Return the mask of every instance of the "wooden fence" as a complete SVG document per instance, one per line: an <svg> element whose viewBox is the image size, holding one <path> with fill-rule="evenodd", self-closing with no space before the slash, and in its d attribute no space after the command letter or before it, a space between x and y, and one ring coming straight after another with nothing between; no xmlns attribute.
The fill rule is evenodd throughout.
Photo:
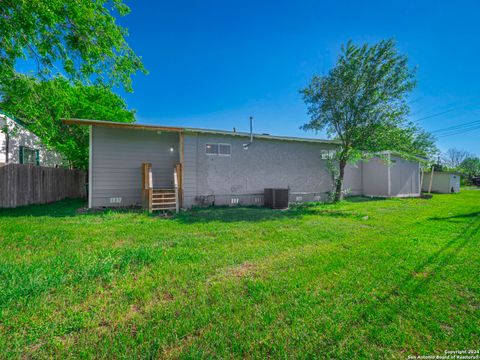
<svg viewBox="0 0 480 360"><path fill-rule="evenodd" d="M85 177L85 171L57 168L52 168L29 165L17 164L9 164L0 167L0 208L13 208L19 206L34 204L43 204L58 201L67 198L82 198L86 196Z"/></svg>

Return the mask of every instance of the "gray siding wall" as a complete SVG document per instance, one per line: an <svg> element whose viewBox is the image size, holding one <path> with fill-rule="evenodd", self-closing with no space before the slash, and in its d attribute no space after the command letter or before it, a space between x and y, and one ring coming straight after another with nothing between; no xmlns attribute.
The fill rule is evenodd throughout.
<svg viewBox="0 0 480 360"><path fill-rule="evenodd" d="M232 199L238 199L238 204L263 204L263 194L264 188L276 187L281 188L289 187L292 201L302 201L323 200L326 192L331 190L331 177L326 167L326 161L320 158L320 149L333 149L335 145L316 143L257 139L249 146L248 150L244 150L242 145L249 141L243 137L201 134L185 134L184 171L184 207L201 204L203 198L210 203L214 201L216 205L232 205ZM231 144L231 156L207 155L204 148L207 143L226 143Z"/></svg>
<svg viewBox="0 0 480 360"><path fill-rule="evenodd" d="M152 163L154 188L168 188L173 187L173 175L174 167L179 161L179 135L175 133L123 129L99 127L92 127L92 182L91 186L92 192L92 207L107 206L120 206L141 205L141 193L142 178L141 167L142 163Z"/></svg>

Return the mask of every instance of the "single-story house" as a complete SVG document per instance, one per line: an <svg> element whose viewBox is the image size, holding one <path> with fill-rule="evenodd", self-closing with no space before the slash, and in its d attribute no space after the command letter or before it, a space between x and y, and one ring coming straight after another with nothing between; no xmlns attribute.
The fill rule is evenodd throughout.
<svg viewBox="0 0 480 360"><path fill-rule="evenodd" d="M384 151L372 155L366 159L360 161L355 165L347 165L344 178L344 188L347 192L347 195L360 195L372 197L411 197L420 196L421 192L421 173L420 158L412 157L407 158L402 154L390 151Z"/></svg>
<svg viewBox="0 0 480 360"><path fill-rule="evenodd" d="M144 204L147 197L159 202L157 209L211 205L263 205L264 188L289 188L290 202L325 201L332 188L332 178L326 163L339 146L339 141L277 136L230 131L147 125L76 119L65 119L63 123L90 126L89 197L89 207L131 206ZM419 165L391 156L401 170L394 170L374 160L349 170L350 183L361 194L377 196L419 196ZM394 173L399 175L400 179L392 179ZM410 170L414 172L403 177L405 172ZM147 194L151 187L152 195Z"/></svg>
<svg viewBox="0 0 480 360"><path fill-rule="evenodd" d="M23 164L30 164L48 167L54 167L62 165L62 156L56 152L48 150L44 145L39 137L29 130L22 121L12 116L0 113L0 166L10 163Z"/></svg>
<svg viewBox="0 0 480 360"><path fill-rule="evenodd" d="M432 172L425 172L423 177L422 186L422 191L427 192L430 190L435 193L458 193L460 190L460 174L452 172L438 172L434 171L432 179ZM431 184L431 190L430 187L430 182Z"/></svg>

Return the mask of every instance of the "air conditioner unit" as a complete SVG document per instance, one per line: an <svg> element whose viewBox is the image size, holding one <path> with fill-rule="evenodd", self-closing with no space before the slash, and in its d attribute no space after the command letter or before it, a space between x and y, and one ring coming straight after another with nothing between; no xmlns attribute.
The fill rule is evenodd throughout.
<svg viewBox="0 0 480 360"><path fill-rule="evenodd" d="M264 191L264 205L269 208L276 209L284 209L288 208L289 204L289 189L270 188L266 188Z"/></svg>

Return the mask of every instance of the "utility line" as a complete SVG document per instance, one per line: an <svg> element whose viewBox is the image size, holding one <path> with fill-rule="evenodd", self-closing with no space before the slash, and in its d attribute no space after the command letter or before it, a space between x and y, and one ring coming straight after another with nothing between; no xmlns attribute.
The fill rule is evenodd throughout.
<svg viewBox="0 0 480 360"><path fill-rule="evenodd" d="M480 125L480 120L477 120L469 122L455 125L439 129L430 132L435 133L449 131L454 130L468 128L474 126Z"/></svg>
<svg viewBox="0 0 480 360"><path fill-rule="evenodd" d="M479 125L472 127L462 129L452 130L449 132L442 134L438 136L440 138L452 136L462 134L468 133L476 130L480 130L480 123Z"/></svg>

